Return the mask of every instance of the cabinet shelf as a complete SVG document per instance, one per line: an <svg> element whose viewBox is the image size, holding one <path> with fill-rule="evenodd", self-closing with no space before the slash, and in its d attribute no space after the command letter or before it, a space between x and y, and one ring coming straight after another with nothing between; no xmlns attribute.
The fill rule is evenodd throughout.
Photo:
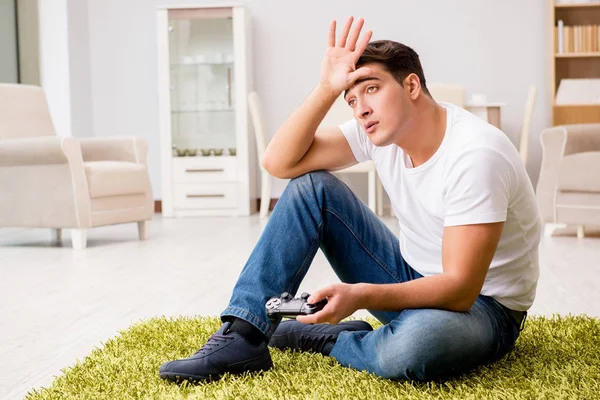
<svg viewBox="0 0 600 400"><path fill-rule="evenodd" d="M209 109L199 110L201 109L195 110L172 110L171 113L174 114L184 114L205 113L210 113L215 112L220 113L231 112L235 112L234 108L226 108L222 109Z"/></svg>
<svg viewBox="0 0 600 400"><path fill-rule="evenodd" d="M579 53L555 53L555 57L558 58L591 58L600 57L600 52L581 52Z"/></svg>
<svg viewBox="0 0 600 400"><path fill-rule="evenodd" d="M596 3L583 3L563 4L555 4L556 9L557 8L596 8L600 7L600 2Z"/></svg>
<svg viewBox="0 0 600 400"><path fill-rule="evenodd" d="M587 104L553 104L554 107L571 108L579 108L579 107L583 108L588 107L592 108L592 107L600 109L600 104L589 103Z"/></svg>
<svg viewBox="0 0 600 400"><path fill-rule="evenodd" d="M171 68L186 67L208 66L224 66L233 67L234 63L232 62L223 62L219 63L215 62L194 62L192 63L172 63L170 64Z"/></svg>
<svg viewBox="0 0 600 400"><path fill-rule="evenodd" d="M586 123L600 123L600 104L566 104L556 105L553 105L553 119L554 125L556 125Z"/></svg>

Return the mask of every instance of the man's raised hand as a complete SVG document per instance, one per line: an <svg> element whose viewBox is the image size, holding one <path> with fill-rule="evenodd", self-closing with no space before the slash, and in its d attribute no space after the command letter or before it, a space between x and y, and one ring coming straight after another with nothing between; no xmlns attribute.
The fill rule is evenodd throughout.
<svg viewBox="0 0 600 400"><path fill-rule="evenodd" d="M322 63L320 81L321 86L330 91L339 95L343 91L349 88L354 82L362 77L366 76L372 71L367 67L362 67L356 70L356 63L366 48L372 36L372 31L367 31L361 37L361 31L365 21L360 17L354 25L354 18L349 16L336 42L336 20L332 21L329 28L329 39L328 46Z"/></svg>

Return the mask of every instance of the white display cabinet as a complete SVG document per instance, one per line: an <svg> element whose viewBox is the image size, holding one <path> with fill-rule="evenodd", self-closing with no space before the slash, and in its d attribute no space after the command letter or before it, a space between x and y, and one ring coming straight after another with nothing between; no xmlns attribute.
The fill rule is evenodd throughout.
<svg viewBox="0 0 600 400"><path fill-rule="evenodd" d="M157 14L158 74L162 177L162 212L165 217L232 215L248 215L256 211L255 177L256 159L253 140L250 136L247 97L252 88L250 63L250 19L248 10L242 6L203 6L158 7Z"/></svg>

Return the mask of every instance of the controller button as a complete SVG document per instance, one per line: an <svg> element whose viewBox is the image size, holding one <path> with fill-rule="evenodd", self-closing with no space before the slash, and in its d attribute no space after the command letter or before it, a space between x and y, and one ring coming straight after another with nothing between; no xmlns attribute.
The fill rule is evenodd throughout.
<svg viewBox="0 0 600 400"><path fill-rule="evenodd" d="M281 300L278 298L273 298L275 299L271 299L267 302L266 307L268 309L273 309L277 307L281 304Z"/></svg>

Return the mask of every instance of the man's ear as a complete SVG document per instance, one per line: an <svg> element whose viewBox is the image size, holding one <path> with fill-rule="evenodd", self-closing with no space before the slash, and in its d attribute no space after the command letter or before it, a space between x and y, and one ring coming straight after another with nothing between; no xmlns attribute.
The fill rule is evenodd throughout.
<svg viewBox="0 0 600 400"><path fill-rule="evenodd" d="M411 73L405 78L404 82L404 86L409 96L412 100L416 100L419 96L421 92L421 86L419 77L415 73Z"/></svg>

